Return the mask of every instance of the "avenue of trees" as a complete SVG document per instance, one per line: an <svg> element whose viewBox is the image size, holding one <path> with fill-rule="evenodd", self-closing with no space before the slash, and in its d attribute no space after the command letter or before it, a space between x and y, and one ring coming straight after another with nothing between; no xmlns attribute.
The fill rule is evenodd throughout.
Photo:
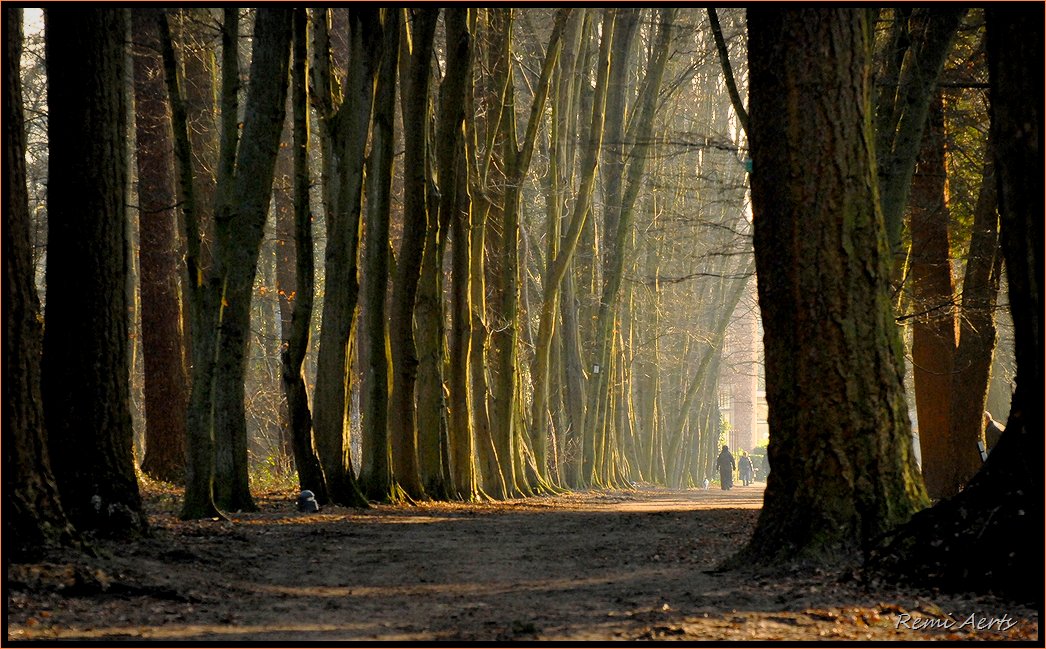
<svg viewBox="0 0 1046 649"><path fill-rule="evenodd" d="M3 8L5 528L21 557L94 535L146 533L137 473L184 486L183 519L211 519L253 509L259 472L292 475L323 504L502 499L645 482L686 489L709 479L725 433L718 403L728 325L754 292L762 319L772 469L756 534L732 562L861 562L937 584L996 590L1041 562L1042 426L1042 10L896 9L385 8L362 5L349 8L45 8L42 35L28 31L21 8ZM976 449L993 380L1006 395L1007 427L985 463ZM916 412L922 465L916 462L909 411Z"/></svg>

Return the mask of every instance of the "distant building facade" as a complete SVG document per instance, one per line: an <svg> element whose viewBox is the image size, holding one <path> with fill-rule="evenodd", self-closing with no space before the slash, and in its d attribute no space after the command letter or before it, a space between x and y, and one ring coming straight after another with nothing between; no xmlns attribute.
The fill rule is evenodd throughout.
<svg viewBox="0 0 1046 649"><path fill-rule="evenodd" d="M750 280L748 288L737 307L728 326L720 368L720 413L728 424L728 434L726 442L732 450L749 450L767 443L768 437L767 410L763 367L762 330L755 290L755 280Z"/></svg>

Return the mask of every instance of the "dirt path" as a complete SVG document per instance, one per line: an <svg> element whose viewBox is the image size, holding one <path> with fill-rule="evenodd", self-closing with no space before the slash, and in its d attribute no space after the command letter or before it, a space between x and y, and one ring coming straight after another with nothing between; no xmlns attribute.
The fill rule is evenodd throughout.
<svg viewBox="0 0 1046 649"><path fill-rule="evenodd" d="M594 492L482 505L379 506L365 512L332 507L310 516L294 512L289 493L263 499L261 514L235 515L233 523L183 523L175 520L172 496L151 496L154 537L129 544L106 544L109 556L86 563L53 563L8 567L8 640L278 641L283 642L367 640L394 641L664 640L843 639L906 640L939 639L1032 639L1039 633L1037 612L995 599L939 596L891 587L869 588L828 575L797 575L777 580L711 571L746 540L755 523L762 496L762 484L729 490ZM1006 617L991 630L975 630L975 620ZM950 629L914 629L932 619Z"/></svg>

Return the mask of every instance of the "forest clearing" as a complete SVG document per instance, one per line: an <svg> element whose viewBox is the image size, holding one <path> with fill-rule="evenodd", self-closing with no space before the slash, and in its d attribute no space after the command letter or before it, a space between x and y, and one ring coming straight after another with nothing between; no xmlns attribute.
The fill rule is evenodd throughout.
<svg viewBox="0 0 1046 649"><path fill-rule="evenodd" d="M416 506L377 506L365 511L333 506L306 516L295 511L293 493L269 493L260 498L260 513L231 515L234 522L179 522L172 493L145 492L154 535L128 544L99 544L106 558L16 566L9 573L8 640L58 641L259 642L367 641L426 642L744 640L1006 641L1036 639L1040 625L1037 611L1002 599L938 594L886 584L868 584L825 571L767 574L748 569L715 574L716 566L750 536L761 503L763 483L731 489L587 491L561 496L476 504L426 503ZM919 621L951 624L951 628L918 628ZM989 618L1000 621L990 629L976 629Z"/></svg>

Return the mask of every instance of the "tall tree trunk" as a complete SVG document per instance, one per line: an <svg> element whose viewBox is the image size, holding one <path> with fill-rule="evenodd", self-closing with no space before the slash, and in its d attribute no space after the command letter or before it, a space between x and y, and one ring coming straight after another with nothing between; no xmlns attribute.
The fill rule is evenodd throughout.
<svg viewBox="0 0 1046 649"><path fill-rule="evenodd" d="M451 307L449 401L450 419L448 430L450 446L451 496L470 501L477 497L478 489L475 460L476 440L469 414L472 410L472 400L469 388L469 367L471 324L470 276L471 272L470 243L472 224L472 205L469 198L468 179L469 167L464 158L465 106L472 77L472 33L469 27L470 8L448 7L443 15L447 31L447 73L439 88L440 118L437 134L437 173L439 177L439 224L442 231L447 232L448 225L454 245L451 250ZM440 273L439 265L432 264L434 272Z"/></svg>
<svg viewBox="0 0 1046 649"><path fill-rule="evenodd" d="M317 365L317 375L313 409L315 442L331 500L343 505L366 506L367 502L358 486L351 462L346 420L350 394L348 349L352 340L359 287L357 272L364 157L372 110L374 84L381 33L378 9L351 8L349 19L349 47L351 52L343 103L336 105L331 90L335 82L330 69L330 50L326 17L317 22L313 87L318 89L314 99L321 116L321 133L324 149L324 182L327 222L327 240L325 256L325 287Z"/></svg>
<svg viewBox="0 0 1046 649"><path fill-rule="evenodd" d="M249 491L247 468L247 439L244 392L253 287L264 227L271 197L273 174L285 112L291 35L291 12L281 9L261 9L257 11L249 86L244 110L243 135L237 148L231 187L223 187L220 175L218 193L221 202L216 215L216 250L214 271L210 276L208 290L219 297L219 347L216 357L213 407L218 456L215 497L218 504L232 510L250 511L256 509Z"/></svg>
<svg viewBox="0 0 1046 649"><path fill-rule="evenodd" d="M213 244L213 225L215 201L219 130L217 124L216 87L217 63L207 30L182 30L181 37L184 107L192 153L191 160L195 215L199 225L195 237L200 245L199 262L201 267L209 266ZM213 9L195 7L181 10L184 23L201 25L213 20ZM191 348L192 336L190 332L186 335L187 343ZM185 282L187 295L191 292L190 282Z"/></svg>
<svg viewBox="0 0 1046 649"><path fill-rule="evenodd" d="M285 291L292 291L293 298L287 296L291 312L289 326L283 330L284 345L282 355L282 378L286 396L291 441L300 489L313 491L319 502L329 501L324 478L312 439L312 420L303 366L309 343L314 296L314 258L311 211L309 201L310 177L308 161L309 127L307 43L307 17L304 8L295 8L294 13L294 31L291 85L293 114L293 255L287 255L294 260L293 284L289 282ZM285 240L283 245L289 248L289 242Z"/></svg>
<svg viewBox="0 0 1046 649"><path fill-rule="evenodd" d="M43 331L32 260L31 225L26 185L24 116L20 69L23 35L23 8L4 7L2 24L3 60L3 132L2 136L4 217L0 223L2 229L4 342L2 391L5 408L5 423L3 428L5 509L3 531L10 542L13 559L34 558L53 546L75 542L75 534L62 507L48 453L43 402L41 398L41 358Z"/></svg>
<svg viewBox="0 0 1046 649"><path fill-rule="evenodd" d="M574 486L580 483L581 444L585 415L585 383L587 376L583 365L581 343L583 324L580 320L580 303L576 284L577 266L577 261L562 280L559 314L563 324L558 331L559 349L562 353L562 368L561 381L564 386L563 396L568 426L562 445L570 451L564 459L567 471L564 477L566 484ZM572 144L582 125L580 115L591 114L591 106L584 101L589 85L585 74L581 74L592 54L591 40L587 36L593 12L586 11L577 17L577 54L564 91L572 98L570 102L560 101L560 133L570 134L563 157L565 163L559 165L560 178L559 185L565 192L573 175L577 147ZM591 257L589 243L592 239L592 219L586 219L575 258Z"/></svg>
<svg viewBox="0 0 1046 649"><path fill-rule="evenodd" d="M911 248L909 266L913 308L917 315L912 323L912 359L923 476L929 497L937 499L957 494L960 486L956 479L956 468L970 458L978 458L975 443L966 448L950 436L949 415L951 386L956 338L949 240L943 99L939 91L931 103L920 152L914 175L910 201Z"/></svg>
<svg viewBox="0 0 1046 649"><path fill-rule="evenodd" d="M216 325L217 349L211 401L215 440L215 477L214 490L216 504L223 509L251 511L256 509L249 491L246 440L246 413L243 398L243 382L246 372L250 310L253 294L240 283L233 288L238 290L232 320L227 320L226 304L232 305L226 294L229 288L227 284L220 290L211 289L213 302L219 305ZM223 24L220 150L216 189L215 222L215 247L216 265L222 273L226 272L227 254L225 236L233 234L225 226L235 204L237 157L240 143L239 92L241 71L239 57L239 10L234 7L225 7ZM251 289L259 253L255 252L255 267L251 272ZM229 354L228 348L236 350Z"/></svg>
<svg viewBox="0 0 1046 649"><path fill-rule="evenodd" d="M145 449L142 470L154 478L177 483L184 481L188 368L182 330L183 317L178 262L178 235L172 147L160 49L158 9L144 9L132 13L132 32L134 36L134 73L140 238L139 254L142 343L144 357Z"/></svg>
<svg viewBox="0 0 1046 649"><path fill-rule="evenodd" d="M518 149L512 64L512 8L496 7L487 10L487 38L492 42L486 49L487 57L486 68L490 70L491 84L488 100L498 102L496 112L487 118L488 140L487 155L493 169L492 175L483 174L479 180L494 184L485 188L493 202L487 211L487 223L485 242L487 286L486 310L489 329L486 339L489 383L488 406L489 431L497 455L500 477L510 498L520 494L515 470L517 450L514 443L515 367L517 331L516 310L518 299L518 228L509 188L518 157Z"/></svg>
<svg viewBox="0 0 1046 649"><path fill-rule="evenodd" d="M436 227L430 220L427 202L428 125L429 105L428 93L433 40L439 9L423 9L416 13L411 24L408 77L400 80L403 86L404 191L403 232L394 276L390 306L390 348L392 368L392 388L389 400L389 436L392 450L393 474L409 497L416 499L425 497L418 466L418 431L416 427L414 391L417 377L418 361L414 335L414 313L425 241L429 227Z"/></svg>
<svg viewBox="0 0 1046 649"><path fill-rule="evenodd" d="M363 438L360 483L369 498L382 501L399 500L402 496L402 489L394 479L389 432L389 384L390 358L388 325L385 313L385 303L388 274L390 201L393 160L396 58L400 36L400 10L391 9L385 11L381 32L375 35L381 38L380 63L377 69L376 93L373 117L372 145L367 170L367 211L363 308L361 312L361 352L362 368L361 393Z"/></svg>
<svg viewBox="0 0 1046 649"><path fill-rule="evenodd" d="M212 303L214 298L205 290L202 246L201 207L197 197L193 162L194 158L186 102L181 89L182 84L167 15L160 13L158 21L165 75L171 109L175 156L186 246L186 283L190 318L192 371L186 426L188 452L186 458L185 494L181 516L185 519L221 517L214 501L215 441L210 405L213 383L213 371L216 340L214 334L215 324L210 320L218 310Z"/></svg>
<svg viewBox="0 0 1046 649"><path fill-rule="evenodd" d="M128 285L129 253L127 210L127 58L125 54L130 18L123 9L49 10L45 12L49 110L48 137L50 143L47 290L43 360L43 397L50 454L63 505L77 529L117 535L142 533L147 527L133 466L133 434L129 402ZM91 124L91 137L84 137L83 124Z"/></svg>
<svg viewBox="0 0 1046 649"><path fill-rule="evenodd" d="M605 121L599 125L606 140L605 150L601 152L604 216L602 250L603 254L602 265L604 272L611 264L609 257L613 238L617 232L623 191L622 183L626 160L625 121L627 103L633 96L630 76L633 71L631 63L634 38L638 27L641 8L614 8L606 10L616 14L611 42L610 65L606 96Z"/></svg>
<svg viewBox="0 0 1046 649"><path fill-rule="evenodd" d="M872 30L863 9L816 9L748 11L752 182L759 301L763 324L772 471L754 536L740 557L774 561L803 559L840 564L860 555L879 534L906 520L927 501L915 464L902 381L901 345L890 302L888 245L876 201L868 74ZM824 47L836 55L823 57Z"/></svg>
<svg viewBox="0 0 1046 649"><path fill-rule="evenodd" d="M959 339L955 353L950 393L950 436L959 446L974 448L984 434L982 413L985 409L996 339L995 311L999 292L1002 256L999 244L999 222L997 210L997 196L992 143L990 139L987 149L989 159L984 165L981 185L976 205L963 284L959 323ZM956 467L956 481L964 487L981 467L981 458L975 454L964 454L962 464Z"/></svg>
<svg viewBox="0 0 1046 649"><path fill-rule="evenodd" d="M499 55L503 40L491 35L498 33L496 23L501 19L494 8L470 15L477 38L477 59L478 79L467 96L467 114L471 116L466 158L476 167L469 177L474 184L470 189L474 210L470 242L471 273L470 292L472 310L470 356L470 383L473 401L473 424L476 436L482 488L488 496L499 499L507 497L509 488L504 479L501 466L508 458L501 458L495 444L492 430L494 414L490 382L494 379L489 359L492 353L490 349L492 315L487 304L496 300L499 288L494 279L500 267L500 255L488 251L494 244L498 233L487 225L499 220L498 198L503 194L504 177L501 164L494 164L500 150L495 144L505 104L502 97L507 90L508 75L504 71L504 57Z"/></svg>

